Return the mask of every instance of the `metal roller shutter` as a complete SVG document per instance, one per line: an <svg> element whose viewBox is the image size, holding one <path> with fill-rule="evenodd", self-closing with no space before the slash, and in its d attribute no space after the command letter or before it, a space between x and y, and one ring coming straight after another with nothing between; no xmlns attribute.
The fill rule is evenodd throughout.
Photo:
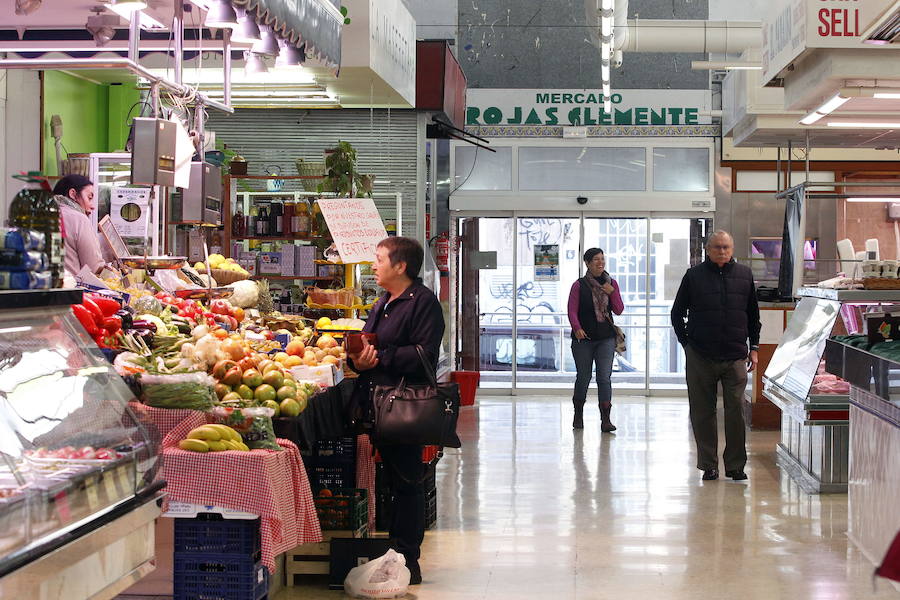
<svg viewBox="0 0 900 600"><path fill-rule="evenodd" d="M411 110L353 110L237 109L233 115L210 111L206 127L217 134L217 142L223 142L247 159L250 175L263 175L277 165L282 175L298 175L294 159L301 158L310 161L322 161L325 149L334 146L339 141L348 141L357 149L359 167L362 172L375 174L375 201L384 219L396 219L395 200L378 197L381 192L401 193L403 233L412 236L416 230L417 130L417 114ZM285 190L302 189L299 181L285 181Z"/></svg>

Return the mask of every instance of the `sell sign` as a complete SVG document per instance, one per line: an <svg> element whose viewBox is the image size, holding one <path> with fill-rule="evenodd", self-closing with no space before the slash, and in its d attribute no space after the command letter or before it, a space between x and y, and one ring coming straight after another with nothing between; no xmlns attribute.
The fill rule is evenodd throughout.
<svg viewBox="0 0 900 600"><path fill-rule="evenodd" d="M574 126L597 125L690 125L710 123L709 116L702 114L710 109L711 97L708 90L616 90L610 97L612 112L604 111L604 97L599 90L521 89L469 89L467 93L467 125L551 125Z"/></svg>

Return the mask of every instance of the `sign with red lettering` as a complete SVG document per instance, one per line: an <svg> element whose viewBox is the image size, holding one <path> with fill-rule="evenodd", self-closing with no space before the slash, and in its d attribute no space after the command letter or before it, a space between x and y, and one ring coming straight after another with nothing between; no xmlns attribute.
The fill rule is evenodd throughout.
<svg viewBox="0 0 900 600"><path fill-rule="evenodd" d="M388 236L380 215L372 199L368 198L331 198L329 199L320 199L318 203L343 263L374 262L376 245Z"/></svg>

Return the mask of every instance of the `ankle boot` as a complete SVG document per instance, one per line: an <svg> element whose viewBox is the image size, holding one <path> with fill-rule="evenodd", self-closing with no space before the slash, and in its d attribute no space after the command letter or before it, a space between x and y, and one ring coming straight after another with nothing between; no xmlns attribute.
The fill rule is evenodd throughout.
<svg viewBox="0 0 900 600"><path fill-rule="evenodd" d="M581 405L575 404L574 408L573 429L584 429L583 418L583 409L584 403L579 404Z"/></svg>
<svg viewBox="0 0 900 600"><path fill-rule="evenodd" d="M601 432L612 432L617 430L616 426L612 424L610 418L611 408L611 404L601 404L599 408L600 408L601 418Z"/></svg>

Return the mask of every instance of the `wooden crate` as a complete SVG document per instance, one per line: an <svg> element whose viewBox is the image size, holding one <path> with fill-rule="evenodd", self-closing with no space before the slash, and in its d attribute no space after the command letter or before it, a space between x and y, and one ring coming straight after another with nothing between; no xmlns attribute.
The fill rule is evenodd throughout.
<svg viewBox="0 0 900 600"><path fill-rule="evenodd" d="M303 544L296 547L286 553L285 562L286 586L293 587L295 575L328 575L330 568L330 540L334 538L347 538L366 537L367 533L366 525L355 531L346 530L335 530L323 531L323 542Z"/></svg>

